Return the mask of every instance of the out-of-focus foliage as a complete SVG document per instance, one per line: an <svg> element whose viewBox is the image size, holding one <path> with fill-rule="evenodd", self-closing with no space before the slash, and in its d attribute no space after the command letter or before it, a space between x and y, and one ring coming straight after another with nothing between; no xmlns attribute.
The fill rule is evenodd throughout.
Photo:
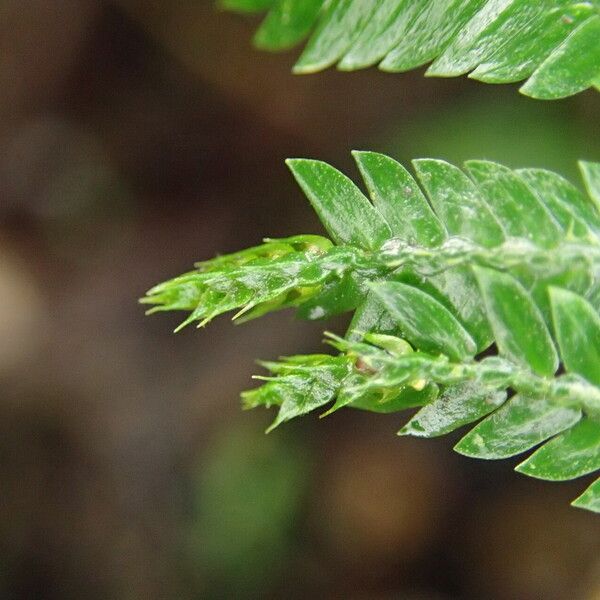
<svg viewBox="0 0 600 600"><path fill-rule="evenodd" d="M546 99L563 98L600 84L600 8L597 0L575 3L566 0L539 1L532 0L425 0L418 2L407 0L383 0L379 2L360 0L220 0L221 7L242 12L270 12L254 37L256 45L267 50L281 50L294 46L314 31L294 69L296 73L312 73L337 64L340 70L350 71L376 65L384 71L399 72L411 70L433 61L426 72L428 76L451 77L468 73L471 78L490 83L508 83L527 79L520 92L535 98Z"/></svg>
<svg viewBox="0 0 600 600"><path fill-rule="evenodd" d="M209 597L235 596L257 597L265 580L281 572L287 558L286 554L299 506L306 491L308 458L297 443L289 439L286 444L271 436L257 436L254 429L237 425L221 435L209 449L207 461L201 461L198 467L194 493L193 526L189 532L190 542L189 562L198 569L199 583Z"/></svg>

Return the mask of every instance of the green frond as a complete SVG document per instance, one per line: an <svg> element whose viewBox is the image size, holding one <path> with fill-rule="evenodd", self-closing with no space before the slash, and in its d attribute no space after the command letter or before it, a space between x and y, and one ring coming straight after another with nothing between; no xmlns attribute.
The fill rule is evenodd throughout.
<svg viewBox="0 0 600 600"><path fill-rule="evenodd" d="M153 287L141 301L152 306L149 312L181 309L190 313L182 325L197 321L201 326L220 313L237 310L235 317L243 321L280 308L295 307L302 318L313 319L356 310L346 337L328 337L340 354L299 356L261 364L271 373L261 386L242 394L245 408L278 406L279 412L271 428L320 408L325 415L346 407L385 413L420 407L399 433L423 437L442 435L479 420L455 448L464 455L489 459L510 457L544 444L517 468L526 475L551 480L569 479L600 470L600 164L581 163L587 195L559 176L541 169L512 170L489 161L469 161L462 170L441 160L423 159L414 162L415 177L390 157L357 151L355 157L369 196L343 174L321 161L297 159L287 162L332 239L311 235L266 241L260 246L197 264L195 270ZM573 504L598 511L596 483Z"/></svg>
<svg viewBox="0 0 600 600"><path fill-rule="evenodd" d="M294 68L295 73L313 73L335 65L342 71L352 71L377 65L384 71L404 72L430 63L426 76L451 77L467 74L474 79L489 83L508 83L526 80L520 92L535 98L550 99L567 97L591 87L597 87L600 79L600 3L596 0L577 2L567 0L380 0L220 0L221 7L242 12L268 12L255 37L255 44L262 49L280 51L293 47L309 36L308 42Z"/></svg>
<svg viewBox="0 0 600 600"><path fill-rule="evenodd" d="M271 429L290 418L332 404L325 415L346 406L365 408L360 402L368 398L373 404L371 410L390 401L390 413L416 406L423 406L400 430L400 434L421 437L439 436L474 422L479 421L455 446L456 451L470 457L484 459L505 459L541 446L515 469L525 475L551 481L574 479L600 470L600 383L597 357L600 350L600 317L588 302L575 293L556 288L549 289L554 318L552 333L547 329L531 295L522 289L516 279L500 271L479 269L478 278L486 303L488 318L495 332L501 331L498 356L478 357L468 351L460 355L454 350L464 343L464 330L456 323L447 327L448 312L431 297L417 302L410 287L392 282L375 284L372 292L384 301L399 329L413 345L408 345L406 339L380 334L367 334L362 341L354 341L329 334L330 343L341 353L324 360L343 366L328 382L327 393L322 393L320 372L310 366L322 357L298 356L287 362L266 365L276 376L261 388L245 393L245 397L269 399L253 403L280 405L280 412ZM575 505L597 510L597 491L591 488ZM514 314L529 322L529 329L513 322ZM298 393L303 404L294 408L293 399ZM557 376L559 356L565 373ZM512 303L511 311L505 310L508 302ZM412 303L411 309L398 309Z"/></svg>
<svg viewBox="0 0 600 600"><path fill-rule="evenodd" d="M442 303L453 316L459 319L479 350L485 349L494 339L471 265L511 271L534 296L546 321L551 317L545 288L551 283L584 294L593 292L600 261L600 215L596 204L560 176L540 169L516 171L488 161L469 161L464 171L444 161L429 159L414 160L416 178L392 158L372 152L353 153L367 188L370 199L348 177L324 162L300 159L288 161L289 167L321 219L332 240L316 235L303 235L277 240L267 239L262 245L195 264L196 270L153 287L141 301L151 306L149 313L174 310L190 311L180 328L195 321L203 325L220 314L236 310L236 320L245 321L271 311L296 307L301 318L315 320L359 308L358 316L366 311L374 318L373 310L361 308L368 296L368 282L390 278L422 289ZM585 163L586 183L594 190L594 163ZM354 329L369 330L358 318Z"/></svg>

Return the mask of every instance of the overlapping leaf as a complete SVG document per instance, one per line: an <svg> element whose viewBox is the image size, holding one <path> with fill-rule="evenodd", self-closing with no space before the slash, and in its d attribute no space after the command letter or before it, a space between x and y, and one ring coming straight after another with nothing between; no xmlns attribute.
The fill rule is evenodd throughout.
<svg viewBox="0 0 600 600"><path fill-rule="evenodd" d="M407 71L432 62L426 73L430 76L447 77L469 74L471 78L490 83L506 83L527 80L521 88L522 93L536 98L549 99L567 97L590 87L600 87L600 3L596 0L577 2L566 0L354 0L219 0L222 7L243 12L269 12L254 39L258 47L274 51L283 50L294 46L310 35L308 42L295 67L296 73L312 73L337 64L340 70L350 71L377 65L384 71L397 72Z"/></svg>

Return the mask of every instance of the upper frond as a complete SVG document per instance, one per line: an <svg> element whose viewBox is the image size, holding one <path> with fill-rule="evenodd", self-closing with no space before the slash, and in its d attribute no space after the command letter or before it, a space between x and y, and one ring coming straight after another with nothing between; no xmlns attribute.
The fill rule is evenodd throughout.
<svg viewBox="0 0 600 600"><path fill-rule="evenodd" d="M141 302L152 305L150 311L183 310L190 313L181 326L195 321L202 325L221 313L236 310L236 318L249 319L280 308L295 307L302 318L315 319L356 309L346 339L332 338L339 355L300 356L262 364L271 372L261 387L243 393L245 407L279 406L274 426L329 404L329 413L343 407L390 413L410 407L422 407L401 432L421 436L439 435L484 418L456 447L462 453L483 458L502 458L522 452L553 438L518 467L524 474L549 479L567 479L600 469L600 164L581 163L587 196L555 173L539 169L513 170L490 161L468 161L462 170L444 161L429 159L414 160L415 177L390 157L371 152L355 152L355 158L368 192L368 198L348 177L321 161L295 159L287 162L333 241L315 234L265 241L262 245L197 264L195 270L154 287ZM598 510L597 484L576 501L576 505Z"/></svg>
<svg viewBox="0 0 600 600"><path fill-rule="evenodd" d="M370 195L370 199L347 177L323 161L293 159L287 163L336 244L321 236L300 236L279 240L267 240L260 246L197 264L197 269L152 288L142 302L152 305L150 311L183 310L191 313L181 326L193 322L204 324L223 312L237 311L236 318L246 320L277 309L296 306L302 318L317 319L358 308L353 329L370 330L370 320L383 318L379 304L369 307L367 282L379 279L395 279L417 287L436 298L461 322L480 351L494 340L470 265L478 265L512 272L534 296L547 322L551 315L545 289L550 282L588 296L593 303L600 303L597 275L600 271L600 215L597 204L557 174L539 169L513 170L488 161L468 161L465 172L441 160L421 159L414 162L416 178L392 158L372 152L353 153ZM583 169L587 183L594 187L594 163L585 163Z"/></svg>
<svg viewBox="0 0 600 600"><path fill-rule="evenodd" d="M384 71L398 72L407 71L429 63L428 76L449 77L469 74L471 78L490 83L506 83L527 80L521 88L521 92L534 98L551 99L567 97L590 87L600 88L600 1L575 2L568 0L348 0L219 0L222 7L243 12L269 12L254 38L256 45L267 50L283 50L294 46L310 35L308 42L294 69L298 73L314 73L336 64L340 70L350 71L377 65Z"/></svg>

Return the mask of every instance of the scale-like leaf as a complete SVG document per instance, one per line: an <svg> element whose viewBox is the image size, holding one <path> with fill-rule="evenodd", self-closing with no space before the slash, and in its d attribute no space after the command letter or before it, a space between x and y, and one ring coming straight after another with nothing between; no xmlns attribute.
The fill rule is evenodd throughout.
<svg viewBox="0 0 600 600"><path fill-rule="evenodd" d="M279 50L293 47L307 36L315 23L323 6L323 0L276 0L271 10L256 33L254 40L257 46L266 50Z"/></svg>
<svg viewBox="0 0 600 600"><path fill-rule="evenodd" d="M399 432L400 435L410 435L418 437L435 437L447 434L463 426L476 421L492 412L505 402L507 396L505 391L487 390L478 383L467 383L448 387L439 398L420 409Z"/></svg>
<svg viewBox="0 0 600 600"><path fill-rule="evenodd" d="M368 22L373 10L373 6L370 2L351 0L336 0L326 4L324 9L322 18L304 51L294 68L295 73L313 73L324 69L336 63L343 55L354 39Z"/></svg>
<svg viewBox="0 0 600 600"><path fill-rule="evenodd" d="M442 160L426 159L420 159L413 162L418 178L426 191L436 213L444 224L451 235L464 237L484 246L496 246L504 240L504 232L483 199L480 192L469 178L458 168Z"/></svg>
<svg viewBox="0 0 600 600"><path fill-rule="evenodd" d="M542 376L552 376L558 368L558 357L551 338L540 312L525 289L510 275L489 269L474 268L486 306L488 316L500 353L523 364Z"/></svg>
<svg viewBox="0 0 600 600"><path fill-rule="evenodd" d="M599 74L600 38L600 15L595 14L577 26L569 35L544 61L521 88L523 94L540 99L554 99L568 97L593 86Z"/></svg>
<svg viewBox="0 0 600 600"><path fill-rule="evenodd" d="M462 324L476 342L478 351L483 351L493 342L493 336L486 316L485 310L474 275L467 267L459 266L444 271L426 278L416 277L406 274L404 278L412 285L417 285L446 307Z"/></svg>
<svg viewBox="0 0 600 600"><path fill-rule="evenodd" d="M350 71L377 65L384 71L399 72L416 68L433 61L426 74L430 76L449 77L467 74L477 80L495 83L517 82L529 78L521 90L529 96L548 99L561 98L598 85L600 78L600 5L597 0L574 2L570 0L422 0L381 0L377 2L362 0L331 0L325 3L312 0L221 0L221 5L243 12L271 9L256 38L256 43L271 50L286 49L315 28L294 70L298 73L312 73L336 64L342 70Z"/></svg>
<svg viewBox="0 0 600 600"><path fill-rule="evenodd" d="M562 361L569 372L579 374L595 385L600 385L600 316L589 303L579 296L569 291L555 288L549 289L555 330Z"/></svg>
<svg viewBox="0 0 600 600"><path fill-rule="evenodd" d="M429 384L421 389L416 389L411 386L406 386L398 390L396 394L388 396L383 396L379 394L364 395L351 399L351 402L344 402L342 406L350 406L353 408L383 414L390 414L418 406L426 405L435 399L438 394L438 388L433 384Z"/></svg>
<svg viewBox="0 0 600 600"><path fill-rule="evenodd" d="M404 337L419 348L427 352L438 352L458 360L464 359L474 355L477 349L475 342L456 318L441 304L429 295L414 287L398 282L390 282L373 286L373 292L382 302L396 322Z"/></svg>
<svg viewBox="0 0 600 600"><path fill-rule="evenodd" d="M353 340L361 340L364 334L372 332L387 334L398 334L399 330L397 323L390 314L380 299L371 291L361 305L359 305L353 316L347 332L347 338Z"/></svg>
<svg viewBox="0 0 600 600"><path fill-rule="evenodd" d="M344 356L335 357L327 355L310 355L312 356L293 357L278 363L272 362L261 363L276 376L257 378L264 380L265 384L258 388L244 392L242 398L245 408L253 408L259 406L279 406L278 414L269 431L282 423L306 414L332 401L338 393L341 383L351 370L351 360Z"/></svg>
<svg viewBox="0 0 600 600"><path fill-rule="evenodd" d="M535 243L544 247L551 247L557 244L561 236L561 231L557 222L520 177L508 168L489 161L467 161L465 164L469 172L476 182L490 210L495 216L507 235L511 237L530 239Z"/></svg>
<svg viewBox="0 0 600 600"><path fill-rule="evenodd" d="M455 76L467 73L481 63L482 56L491 55L515 32L519 32L523 35L523 30L529 27L543 9L532 2L510 1L505 1L499 2L490 2L478 3L481 7L456 35L440 57L435 61L428 70L428 75L449 76Z"/></svg>
<svg viewBox="0 0 600 600"><path fill-rule="evenodd" d="M590 197L594 203L597 211L600 210L600 163L585 161L580 161L579 164L583 179Z"/></svg>
<svg viewBox="0 0 600 600"><path fill-rule="evenodd" d="M302 159L291 159L286 162L310 201L327 231L338 244L348 244L370 249L376 249L392 235L388 225L367 199L351 180L328 164L321 161Z"/></svg>
<svg viewBox="0 0 600 600"><path fill-rule="evenodd" d="M588 418L584 418L576 425L548 442L526 460L516 467L516 470L530 476L547 480L567 480L582 476L600 469L600 423Z"/></svg>
<svg viewBox="0 0 600 600"><path fill-rule="evenodd" d="M358 281L351 274L343 276L341 279L335 279L328 283L325 283L321 291L301 303L298 308L297 315L300 319L311 320L326 319L356 309L364 299L364 293Z"/></svg>
<svg viewBox="0 0 600 600"><path fill-rule="evenodd" d="M578 409L559 406L543 398L534 398L516 395L494 413L487 417L458 442L454 449L458 452L471 457L485 459L497 459L508 458L526 451L556 434L574 425L581 417L581 413Z"/></svg>
<svg viewBox="0 0 600 600"><path fill-rule="evenodd" d="M545 205L555 219L561 226L563 233L570 233L575 236L585 238L592 232L596 235L600 232L600 216L591 202L572 184L557 174L543 169L524 169L515 171L525 182L541 203Z"/></svg>
<svg viewBox="0 0 600 600"><path fill-rule="evenodd" d="M380 64L382 70L390 72L402 72L424 65L440 55L457 35L459 31L464 30L480 8L485 4L485 0L428 0L418 3L408 2L404 31L398 31L397 43L393 46Z"/></svg>
<svg viewBox="0 0 600 600"><path fill-rule="evenodd" d="M383 0L373 7L373 12L369 21L347 50L338 65L341 70L350 71L366 67L376 63L386 56L389 52L398 42L406 32L408 26L423 5L428 4L427 0L419 4L415 3L410 7L410 0Z"/></svg>
<svg viewBox="0 0 600 600"><path fill-rule="evenodd" d="M580 496L576 500L572 502L572 506L589 510L593 512L600 513L600 479L598 479Z"/></svg>
<svg viewBox="0 0 600 600"><path fill-rule="evenodd" d="M374 205L386 220L390 227L392 236L412 240L417 244L425 246L438 246L446 236L445 230L431 208L416 182L406 169L395 160L382 154L371 152L354 152L353 155L358 165Z"/></svg>

